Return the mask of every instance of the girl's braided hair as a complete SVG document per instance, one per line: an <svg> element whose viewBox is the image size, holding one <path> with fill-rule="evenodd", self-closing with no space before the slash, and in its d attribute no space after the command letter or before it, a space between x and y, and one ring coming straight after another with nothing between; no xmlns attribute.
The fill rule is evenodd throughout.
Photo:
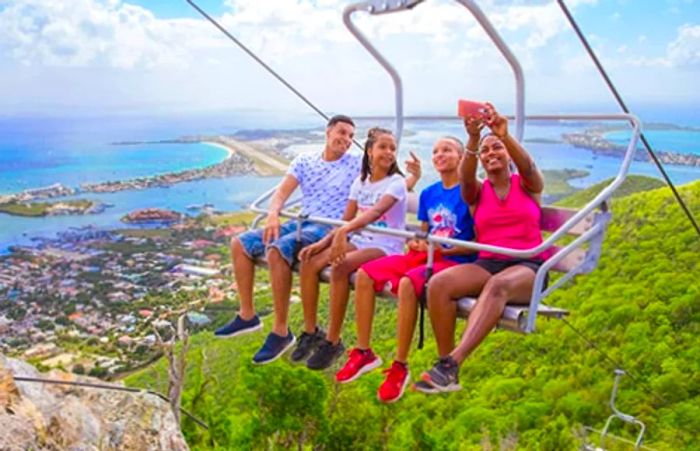
<svg viewBox="0 0 700 451"><path fill-rule="evenodd" d="M367 138L364 145L364 152L362 161L361 176L361 181L365 181L367 177L371 174L371 167L369 159L369 150L374 146L380 135L387 134L393 137L394 136L392 131L381 127L375 127L368 129ZM399 174L404 176L400 170L396 161L392 165L387 175Z"/></svg>

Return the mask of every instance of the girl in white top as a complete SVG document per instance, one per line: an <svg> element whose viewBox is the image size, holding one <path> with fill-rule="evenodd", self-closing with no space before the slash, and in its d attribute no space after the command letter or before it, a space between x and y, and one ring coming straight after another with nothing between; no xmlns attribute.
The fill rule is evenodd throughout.
<svg viewBox="0 0 700 451"><path fill-rule="evenodd" d="M320 331L317 327L317 310L319 287L319 273L331 263L329 328L324 340L319 343L314 354L307 360L307 366L312 369L328 368L344 350L340 335L349 295L349 275L364 263L386 255L402 253L404 239L359 230L368 225L401 229L405 228L406 202L407 193L405 182L396 162L397 144L391 131L374 127L368 133L362 164L361 175L353 182L343 219L349 222L333 231L322 240L303 249L298 256L301 262L300 273L301 295L304 312L305 330L304 334L318 336ZM349 240L348 234L358 231Z"/></svg>

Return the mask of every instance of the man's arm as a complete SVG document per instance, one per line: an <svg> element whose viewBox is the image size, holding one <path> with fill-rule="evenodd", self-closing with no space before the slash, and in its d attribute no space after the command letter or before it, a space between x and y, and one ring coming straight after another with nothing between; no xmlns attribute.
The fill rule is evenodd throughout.
<svg viewBox="0 0 700 451"><path fill-rule="evenodd" d="M298 180L293 176L287 173L275 192L270 202L263 235L263 242L266 244L279 238L279 229L280 227L279 214L285 203L294 191L299 185Z"/></svg>

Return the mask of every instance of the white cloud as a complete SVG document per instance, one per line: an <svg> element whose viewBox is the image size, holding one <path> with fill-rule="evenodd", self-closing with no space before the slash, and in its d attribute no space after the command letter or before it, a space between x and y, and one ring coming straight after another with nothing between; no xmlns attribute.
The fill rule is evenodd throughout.
<svg viewBox="0 0 700 451"><path fill-rule="evenodd" d="M682 68L696 68L700 67L700 25L693 25L687 24L680 27L678 31L678 35L676 39L668 45L667 52L667 56L669 61L672 66Z"/></svg>
<svg viewBox="0 0 700 451"><path fill-rule="evenodd" d="M160 66L181 66L187 64L191 49L203 45L213 45L211 28L197 20L159 20L148 9L115 0L75 0L68 2L49 0L23 0L11 2L0 11L0 46L8 50L15 59L26 65L132 68L150 68Z"/></svg>

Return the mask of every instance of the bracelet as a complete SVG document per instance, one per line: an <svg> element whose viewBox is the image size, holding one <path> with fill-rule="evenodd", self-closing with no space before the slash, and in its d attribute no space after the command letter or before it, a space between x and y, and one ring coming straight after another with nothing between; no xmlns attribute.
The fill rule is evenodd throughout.
<svg viewBox="0 0 700 451"><path fill-rule="evenodd" d="M479 151L477 150L472 150L466 147L465 146L465 151L467 154L475 156L475 157L479 155Z"/></svg>

